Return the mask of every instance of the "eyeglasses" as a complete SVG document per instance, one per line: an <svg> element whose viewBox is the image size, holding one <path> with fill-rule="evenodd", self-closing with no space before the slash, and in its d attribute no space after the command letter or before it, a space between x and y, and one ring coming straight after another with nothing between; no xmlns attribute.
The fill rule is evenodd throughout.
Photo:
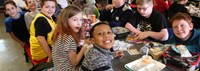
<svg viewBox="0 0 200 71"><path fill-rule="evenodd" d="M136 7L138 8L136 9L141 11L141 10L145 11L149 8L151 4L150 4L145 8L146 7L140 8Z"/></svg>

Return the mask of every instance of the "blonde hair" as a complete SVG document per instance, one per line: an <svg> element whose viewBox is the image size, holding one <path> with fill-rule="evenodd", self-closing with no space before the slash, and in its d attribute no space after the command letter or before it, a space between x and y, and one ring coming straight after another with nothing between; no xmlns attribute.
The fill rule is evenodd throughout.
<svg viewBox="0 0 200 71"><path fill-rule="evenodd" d="M152 4L154 2L151 0L136 0L136 5L141 5L148 4Z"/></svg>

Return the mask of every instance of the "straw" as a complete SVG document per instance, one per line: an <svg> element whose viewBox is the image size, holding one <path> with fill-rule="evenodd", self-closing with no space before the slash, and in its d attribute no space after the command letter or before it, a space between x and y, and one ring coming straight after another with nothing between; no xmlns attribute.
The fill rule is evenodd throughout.
<svg viewBox="0 0 200 71"><path fill-rule="evenodd" d="M148 55L149 49L150 48L147 48L146 57Z"/></svg>

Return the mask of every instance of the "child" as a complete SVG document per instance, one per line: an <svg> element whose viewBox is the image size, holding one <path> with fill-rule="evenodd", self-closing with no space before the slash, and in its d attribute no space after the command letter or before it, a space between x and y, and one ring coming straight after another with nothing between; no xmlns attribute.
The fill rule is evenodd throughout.
<svg viewBox="0 0 200 71"><path fill-rule="evenodd" d="M125 27L125 25L131 17L133 14L131 7L125 2L127 0L112 0L112 4L110 4L106 5L106 8L105 9L101 11L99 19L101 20L99 21L109 21L110 26L114 27L118 26L123 27Z"/></svg>
<svg viewBox="0 0 200 71"><path fill-rule="evenodd" d="M192 18L186 13L178 13L170 20L170 24L171 23L174 34L174 38L173 36L170 41L172 43L185 45L190 52L199 53L200 55L200 32L198 30L194 29L193 28Z"/></svg>
<svg viewBox="0 0 200 71"><path fill-rule="evenodd" d="M82 37L82 33L81 29L82 25L82 10L75 6L69 6L64 9L63 10L58 17L59 19L57 21L57 25L56 29L54 33L54 38L52 39L56 42L55 43L52 49L52 53L54 66L56 71L77 71L79 69L79 65L84 53L86 49L86 43L84 43L82 48L80 48L76 47L78 46L80 41ZM78 50L80 49L80 51Z"/></svg>
<svg viewBox="0 0 200 71"><path fill-rule="evenodd" d="M13 1L8 1L4 3L4 5L5 13L9 15L9 16L10 17L6 18L5 23L6 28L6 32L8 32L13 39L19 43L22 47L28 44L29 44L29 38L30 36L28 30L25 28L27 28L25 24L24 16L24 12L18 12L18 9L16 5Z"/></svg>
<svg viewBox="0 0 200 71"><path fill-rule="evenodd" d="M25 1L27 5L30 9L29 8L30 12L26 12L25 15L25 20L27 29L29 30L30 26L31 23L35 16L39 13L38 8L38 4L36 0L25 0Z"/></svg>
<svg viewBox="0 0 200 71"><path fill-rule="evenodd" d="M112 68L112 61L113 53L109 50L111 49L113 45L115 40L114 39L114 34L111 29L111 28L107 23L103 22L98 22L100 23L95 24L92 28L90 32L90 37L94 47L89 50L84 59L82 65L81 70L86 71L115 71ZM116 51L114 55L114 57L120 56L121 58L123 55L123 53L118 51Z"/></svg>
<svg viewBox="0 0 200 71"><path fill-rule="evenodd" d="M34 60L40 62L50 62L52 61L51 46L53 45L53 41L51 40L53 35L54 30L56 25L51 16L53 15L55 11L56 1L54 0L41 0L41 13L37 14L33 20L30 26L30 49L33 61ZM44 60L47 59L48 56L48 60Z"/></svg>

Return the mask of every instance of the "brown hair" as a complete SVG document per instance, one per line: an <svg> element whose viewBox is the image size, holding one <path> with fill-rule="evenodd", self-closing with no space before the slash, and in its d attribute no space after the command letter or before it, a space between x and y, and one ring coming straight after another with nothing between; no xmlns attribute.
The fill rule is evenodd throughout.
<svg viewBox="0 0 200 71"><path fill-rule="evenodd" d="M5 11L6 9L6 5L10 4L16 7L17 9L17 6L15 2L13 1L6 1L7 2L4 2L3 6Z"/></svg>
<svg viewBox="0 0 200 71"><path fill-rule="evenodd" d="M40 5L42 8L43 6L44 5L46 1L51 1L55 2L55 5L57 5L57 4L56 0L41 0Z"/></svg>
<svg viewBox="0 0 200 71"><path fill-rule="evenodd" d="M79 31L78 34L71 30L73 29L70 27L68 22L69 18L70 18L79 13L83 11L79 8L75 6L67 6L67 7L62 10L64 11L61 11L61 12L57 18L59 18L57 20L57 24L53 37L53 41L55 41L58 37L60 34L61 36L65 34L69 35L73 35L72 36L75 40L77 44L80 40L80 37L82 37L82 35L79 35L83 32Z"/></svg>
<svg viewBox="0 0 200 71"><path fill-rule="evenodd" d="M175 17L174 15L170 20L170 22L171 26L174 20L179 20L183 19L184 20L188 23L190 24L192 22L192 18L190 17L191 16L186 13L182 13L180 12L176 14L175 13Z"/></svg>

